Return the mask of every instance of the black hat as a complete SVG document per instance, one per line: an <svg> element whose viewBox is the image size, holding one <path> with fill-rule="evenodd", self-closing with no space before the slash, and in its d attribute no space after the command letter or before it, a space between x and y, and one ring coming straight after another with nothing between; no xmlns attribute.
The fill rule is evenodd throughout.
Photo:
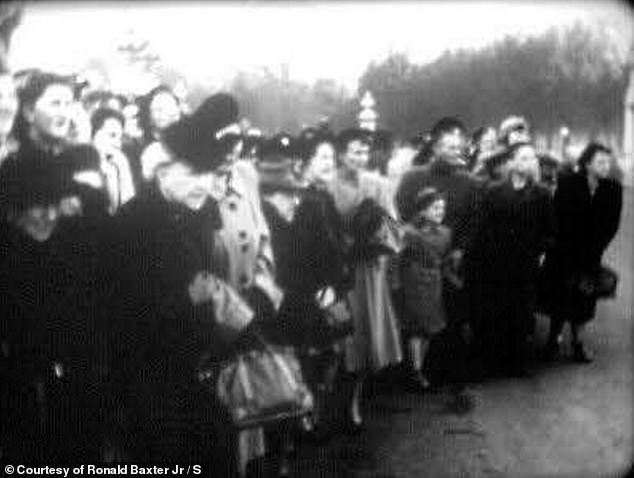
<svg viewBox="0 0 634 478"><path fill-rule="evenodd" d="M296 149L296 139L289 134L284 132L281 132L265 140L262 145L261 152L261 159L262 161L271 156L278 156L288 158L294 156Z"/></svg>
<svg viewBox="0 0 634 478"><path fill-rule="evenodd" d="M415 210L420 212L424 210L437 200L444 200L445 196L435 188L431 187L424 187L415 195L414 202Z"/></svg>
<svg viewBox="0 0 634 478"><path fill-rule="evenodd" d="M336 146L337 140L333 133L328 130L320 130L313 128L305 128L300 134L296 141L295 151L297 156L303 161L310 159L314 155L316 147L320 144L326 142L330 143Z"/></svg>
<svg viewBox="0 0 634 478"><path fill-rule="evenodd" d="M368 130L359 128L349 128L340 132L337 138L337 146L339 151L344 151L347 147L350 142L357 140L367 144L371 144L372 136L372 132Z"/></svg>
<svg viewBox="0 0 634 478"><path fill-rule="evenodd" d="M262 158L257 163L257 167L261 192L265 194L280 191L294 192L300 189L301 185L296 179L293 173L293 162L291 158L282 154L271 154L263 154Z"/></svg>
<svg viewBox="0 0 634 478"><path fill-rule="evenodd" d="M169 126L163 133L163 141L174 154L178 160L186 162L196 171L212 171L224 163L226 155L241 137L241 132L237 123L239 112L238 104L234 97L225 93L218 93L209 97L190 115Z"/></svg>

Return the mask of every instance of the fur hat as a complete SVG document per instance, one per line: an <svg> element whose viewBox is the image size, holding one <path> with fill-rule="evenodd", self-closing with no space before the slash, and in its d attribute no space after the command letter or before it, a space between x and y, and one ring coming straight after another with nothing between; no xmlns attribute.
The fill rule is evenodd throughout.
<svg viewBox="0 0 634 478"><path fill-rule="evenodd" d="M166 129L163 134L163 140L166 145L174 154L179 161L185 162L197 171L212 171L224 163L226 155L242 137L237 121L239 112L238 104L234 97L225 93L218 93L209 97L190 115L183 118Z"/></svg>

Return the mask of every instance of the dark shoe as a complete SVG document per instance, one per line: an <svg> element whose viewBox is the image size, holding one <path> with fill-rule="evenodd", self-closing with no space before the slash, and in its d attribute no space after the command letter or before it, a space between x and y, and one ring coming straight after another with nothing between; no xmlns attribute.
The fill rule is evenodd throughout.
<svg viewBox="0 0 634 478"><path fill-rule="evenodd" d="M593 362L593 357L590 352L586 349L582 343L578 343L573 346L573 360L578 363L583 363L588 364Z"/></svg>

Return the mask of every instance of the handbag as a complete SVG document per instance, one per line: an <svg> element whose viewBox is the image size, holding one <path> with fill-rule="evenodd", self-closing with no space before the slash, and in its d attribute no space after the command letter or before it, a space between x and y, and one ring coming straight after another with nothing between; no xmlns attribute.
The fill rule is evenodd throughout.
<svg viewBox="0 0 634 478"><path fill-rule="evenodd" d="M313 396L304 380L298 360L290 349L275 348L267 344L264 349L248 351L240 354L220 367L215 388L218 399L227 409L236 425L248 421L253 421L276 414L287 412L310 412L314 405Z"/></svg>
<svg viewBox="0 0 634 478"><path fill-rule="evenodd" d="M576 289L585 296L596 299L607 298L615 297L618 283L618 274L612 269L606 266L602 265L594 273L581 273L576 283Z"/></svg>

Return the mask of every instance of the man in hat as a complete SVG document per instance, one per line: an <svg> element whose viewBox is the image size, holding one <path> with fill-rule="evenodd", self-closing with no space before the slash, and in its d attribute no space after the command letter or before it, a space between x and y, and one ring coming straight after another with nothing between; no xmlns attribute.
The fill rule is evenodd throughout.
<svg viewBox="0 0 634 478"><path fill-rule="evenodd" d="M396 192L396 202L399 214L403 220L408 221L415 212L413 207L416 193L426 187L431 187L444 194L447 200L445 223L453 232L451 248L453 252L454 268L459 269L469 252L470 245L474 235L480 183L466 171L464 156L466 143L465 138L466 129L459 119L447 116L438 121L432 129L429 145L429 164L414 167L403 176ZM444 289L447 309L448 326L444 334L457 359L450 367L448 379L456 384L459 409L465 404L467 409L473 406L473 399L461 400L470 395L462 393L468 378L465 335L468 335L469 322L466 287L461 290L451 287Z"/></svg>

